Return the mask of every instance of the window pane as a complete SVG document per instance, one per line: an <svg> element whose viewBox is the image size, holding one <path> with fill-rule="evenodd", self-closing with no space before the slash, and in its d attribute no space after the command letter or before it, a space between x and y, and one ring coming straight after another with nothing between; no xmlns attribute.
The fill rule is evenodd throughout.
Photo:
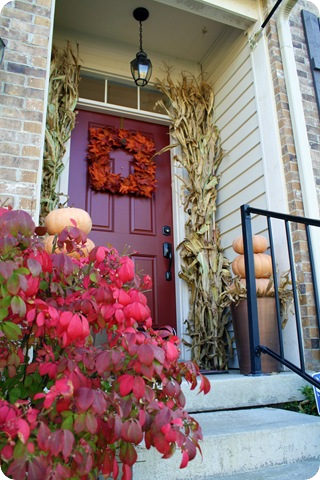
<svg viewBox="0 0 320 480"><path fill-rule="evenodd" d="M105 87L105 79L98 79L90 77L81 76L79 87L79 97L92 100L103 102L105 101L104 97Z"/></svg>
<svg viewBox="0 0 320 480"><path fill-rule="evenodd" d="M145 87L140 89L140 109L142 110L159 113L164 114L166 113L158 106L155 107L157 101L162 100L160 99L164 100L164 97L162 93L156 90L146 89Z"/></svg>
<svg viewBox="0 0 320 480"><path fill-rule="evenodd" d="M108 80L108 91L107 102L110 104L120 105L132 108L137 108L137 86L130 86L113 82Z"/></svg>

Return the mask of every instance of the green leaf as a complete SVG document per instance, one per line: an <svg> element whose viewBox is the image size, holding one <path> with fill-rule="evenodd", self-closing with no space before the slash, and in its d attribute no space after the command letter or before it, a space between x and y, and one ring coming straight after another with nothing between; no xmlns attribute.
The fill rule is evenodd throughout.
<svg viewBox="0 0 320 480"><path fill-rule="evenodd" d="M9 399L10 403L14 404L17 400L21 398L21 390L17 387L15 388L13 388L9 393Z"/></svg>
<svg viewBox="0 0 320 480"><path fill-rule="evenodd" d="M73 427L74 420L73 415L73 413L69 411L70 412L63 412L62 416L63 416L67 417L63 420L61 427L63 429L72 431ZM63 415L66 414L68 415Z"/></svg>
<svg viewBox="0 0 320 480"><path fill-rule="evenodd" d="M47 290L49 285L48 282L47 282L43 280L40 281L39 289L44 291Z"/></svg>
<svg viewBox="0 0 320 480"><path fill-rule="evenodd" d="M8 315L8 309L6 308L0 308L0 321L3 321ZM11 303L11 299L10 297L10 301Z"/></svg>
<svg viewBox="0 0 320 480"><path fill-rule="evenodd" d="M11 295L16 295L18 292L20 288L20 280L19 276L15 271L10 277L7 282L7 286L9 293L13 294Z"/></svg>
<svg viewBox="0 0 320 480"><path fill-rule="evenodd" d="M96 272L92 272L89 277L91 281L96 283L98 279L98 276Z"/></svg>
<svg viewBox="0 0 320 480"><path fill-rule="evenodd" d="M24 456L26 452L26 445L25 445L19 440L18 440L14 448L14 452L13 455L14 459L16 459L20 458Z"/></svg>
<svg viewBox="0 0 320 480"><path fill-rule="evenodd" d="M16 269L15 272L15 273L25 275L30 273L29 269L25 267L20 267Z"/></svg>
<svg viewBox="0 0 320 480"><path fill-rule="evenodd" d="M22 333L21 334L21 330L19 326L11 322L8 321L1 324L0 327L6 336L8 340L18 340Z"/></svg>
<svg viewBox="0 0 320 480"><path fill-rule="evenodd" d="M6 308L10 306L11 302L11 296L7 295L9 296L6 296L0 300L0 308L2 307Z"/></svg>
<svg viewBox="0 0 320 480"><path fill-rule="evenodd" d="M26 306L24 301L21 297L17 296L14 296L11 301L11 307L12 311L14 314L18 314L21 318L22 317L26 314Z"/></svg>
<svg viewBox="0 0 320 480"><path fill-rule="evenodd" d="M6 283L2 285L1 284L0 291L2 297L3 297L7 296L8 292L7 285Z"/></svg>

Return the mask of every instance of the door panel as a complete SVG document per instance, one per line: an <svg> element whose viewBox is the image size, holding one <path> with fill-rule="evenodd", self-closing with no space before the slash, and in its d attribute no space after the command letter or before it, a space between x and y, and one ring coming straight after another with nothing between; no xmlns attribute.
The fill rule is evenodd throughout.
<svg viewBox="0 0 320 480"><path fill-rule="evenodd" d="M169 259L163 257L163 242L173 243L172 218L171 174L170 156L168 152L155 158L157 166L156 174L157 184L157 190L151 198L114 194L106 192L98 192L90 188L86 158L89 139L89 128L111 126L137 132L153 140L157 152L169 143L168 127L91 112L79 111L77 117L76 125L72 133L69 181L69 205L86 209L92 218L93 226L89 236L97 245L104 245L111 244L121 253L130 253L135 263L137 273L141 275L149 274L153 282L152 292L147 292L148 304L151 309L154 327L170 325L176 328L176 314L174 272L172 268L172 280L166 280L166 273L168 269ZM126 178L132 171L132 156L127 150L114 148L110 154L113 173L120 173ZM171 226L170 236L163 235L163 229L165 225Z"/></svg>

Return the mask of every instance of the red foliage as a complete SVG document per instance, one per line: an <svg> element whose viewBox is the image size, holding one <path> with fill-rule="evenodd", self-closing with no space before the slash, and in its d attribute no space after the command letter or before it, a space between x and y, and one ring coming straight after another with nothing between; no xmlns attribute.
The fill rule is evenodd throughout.
<svg viewBox="0 0 320 480"><path fill-rule="evenodd" d="M146 298L140 286L150 288L150 279L146 278L137 286L133 263L129 257L121 257L115 249L98 246L90 252L89 258L72 259L64 254L47 254L35 232L34 223L25 212L0 212L0 286L0 370L2 377L0 388L0 454L2 471L11 478L34 480L96 479L99 472L124 480L130 480L132 467L137 459L136 446L144 441L147 448L154 447L166 458L171 456L177 447L182 451L181 469L195 457L202 436L199 424L184 410L185 399L180 385L184 378L195 388L200 377L200 391L207 393L210 387L208 379L200 374L197 366L191 362L179 362L179 340L173 333L154 331ZM106 343L98 348L93 345L93 335L102 330L106 332ZM71 243L79 233L75 227L60 237Z"/></svg>

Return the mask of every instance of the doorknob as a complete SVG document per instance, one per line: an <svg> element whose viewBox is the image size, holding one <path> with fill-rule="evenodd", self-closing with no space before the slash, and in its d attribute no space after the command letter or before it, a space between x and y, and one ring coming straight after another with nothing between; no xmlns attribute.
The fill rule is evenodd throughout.
<svg viewBox="0 0 320 480"><path fill-rule="evenodd" d="M163 245L163 256L164 258L168 258L169 262L168 269L165 275L166 275L166 280L168 281L172 280L172 275L171 270L173 254L172 253L172 244L168 242L164 242Z"/></svg>

